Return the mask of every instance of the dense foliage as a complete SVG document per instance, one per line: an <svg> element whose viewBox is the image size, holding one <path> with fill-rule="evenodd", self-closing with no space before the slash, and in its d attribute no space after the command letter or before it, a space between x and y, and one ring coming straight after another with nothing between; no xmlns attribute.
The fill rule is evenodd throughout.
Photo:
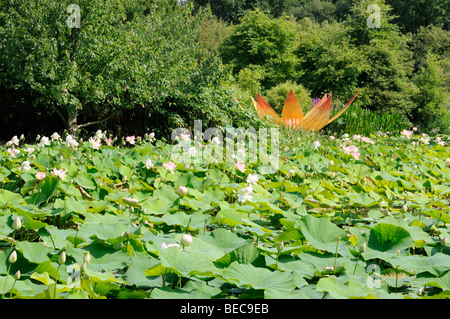
<svg viewBox="0 0 450 319"><path fill-rule="evenodd" d="M27 144L15 136L0 152L0 290L3 298L310 298L449 298L450 248L448 244L450 217L447 210L450 191L450 160L448 156L449 137L440 135L434 138L404 129L401 135L384 133L338 138L309 136L287 148L284 140L278 169L269 174L265 168L269 163L260 158L254 163L227 162L188 164L174 160L175 147L156 140L150 135L142 139L131 136L122 141L128 147L99 131L84 142L69 136L62 139L57 135L39 138L39 143ZM183 136L179 143L192 143L191 139ZM205 146L219 146L215 140Z"/></svg>
<svg viewBox="0 0 450 319"><path fill-rule="evenodd" d="M118 0L106 3L102 1L80 1L81 28L70 28L66 25L68 1L28 1L19 5L14 1L3 1L0 11L0 49L2 53L0 57L0 86L6 96L32 97L28 111L33 113L35 107L58 115L67 129L73 133L90 124L100 124L107 120L110 128L119 127L123 130L143 133L151 129L167 136L175 127L192 125L190 118L203 120L205 125L221 127L227 124L244 125L249 116L239 108L232 98L234 94L221 85L228 74L219 59L203 50L195 40L200 19L192 16L189 7L177 7L171 11L166 7L150 6L145 10L132 1ZM87 122L78 123L81 115Z"/></svg>

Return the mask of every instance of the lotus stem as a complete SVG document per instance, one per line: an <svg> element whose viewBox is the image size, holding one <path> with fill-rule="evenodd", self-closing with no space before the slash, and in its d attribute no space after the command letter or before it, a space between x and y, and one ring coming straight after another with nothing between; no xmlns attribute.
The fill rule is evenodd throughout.
<svg viewBox="0 0 450 319"><path fill-rule="evenodd" d="M5 283L4 285L2 299L6 298L5 297L5 293L7 281L11 266L11 262L8 267L7 274L6 273Z"/></svg>
<svg viewBox="0 0 450 319"><path fill-rule="evenodd" d="M337 260L338 250L339 242L341 238L339 235L336 247L335 261L334 264L334 275L336 274L336 270Z"/></svg>

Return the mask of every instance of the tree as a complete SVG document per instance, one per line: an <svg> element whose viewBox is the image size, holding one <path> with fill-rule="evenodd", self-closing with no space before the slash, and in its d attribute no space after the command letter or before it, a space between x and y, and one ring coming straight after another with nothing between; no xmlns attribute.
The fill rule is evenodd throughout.
<svg viewBox="0 0 450 319"><path fill-rule="evenodd" d="M276 19L271 19L264 13L259 10L248 11L242 19L240 24L235 27L231 35L225 39L223 43L219 46L220 55L224 62L232 66L234 74L238 74L240 70L244 68L257 69L262 73L261 85L267 89L272 86L283 82L290 79L296 81L296 75L295 68L296 60L293 50L297 35L293 23L284 17Z"/></svg>
<svg viewBox="0 0 450 319"><path fill-rule="evenodd" d="M418 89L414 95L413 98L418 106L413 115L414 121L423 125L426 127L432 125L434 125L441 120L444 115L449 116L448 105L443 104L447 94L446 93L444 85L444 80L442 68L439 65L436 55L432 53L428 53L426 56L425 62L418 72L414 76L414 81Z"/></svg>
<svg viewBox="0 0 450 319"><path fill-rule="evenodd" d="M85 111L98 112L98 114L109 116L112 109L119 104L120 95L124 90L124 83L117 78L121 73L119 61L124 58L125 52L119 52L125 43L121 39L119 31L125 23L125 12L123 4L117 0L111 1L106 4L100 1L85 1L80 3L81 11L67 12L71 1L23 1L19 2L7 0L2 3L0 25L1 51L0 66L2 70L1 85L6 88L18 88L24 92L30 91L37 95L36 103L47 105L49 112L56 112L64 122L68 130L75 132L79 127L77 120L79 113ZM79 20L81 28L74 25Z"/></svg>
<svg viewBox="0 0 450 319"><path fill-rule="evenodd" d="M320 97L326 93L332 92L334 98L340 98L343 100L348 100L355 94L359 84L359 75L368 67L362 57L362 54L358 47L351 44L348 34L349 28L337 22L319 24L306 18L299 22L300 38L295 53L299 62L297 66L299 72L303 73L299 81L304 86L311 91L312 97Z"/></svg>
<svg viewBox="0 0 450 319"><path fill-rule="evenodd" d="M307 17L316 21L319 22L329 21L330 22L335 20L336 5L329 1L317 0L311 0L313 1L308 1L303 4L286 8L287 14L291 14L298 20L300 20Z"/></svg>
<svg viewBox="0 0 450 319"><path fill-rule="evenodd" d="M160 10L158 6L141 7L131 0L113 0L109 1L91 0L79 1L80 15L80 28L69 28L66 22L72 13L66 11L72 1L29 0L18 4L16 0L4 0L0 10L0 70L0 87L9 90L14 89L36 97L33 105L43 105L51 112L57 113L69 131L74 132L89 125L101 123L110 118L120 121L124 113L139 114L134 123L135 128L144 123L167 134L174 127L188 125L191 116L222 124L231 118L225 112L235 110L227 105L215 106L214 119L209 118L212 111L205 109L205 105L197 105L198 102L212 104L213 93L228 74L218 58L204 51L195 40L200 19L193 17L189 6L173 10ZM220 98L232 100L232 93L220 89ZM80 115L85 115L89 122L79 123Z"/></svg>
<svg viewBox="0 0 450 319"><path fill-rule="evenodd" d="M419 31L420 27L426 27L432 25L448 30L450 27L450 17L449 19L450 3L448 0L386 0L386 3L390 5L392 9L392 13L394 17L393 22L397 24L401 28L402 32L406 33L410 32L415 33Z"/></svg>
<svg viewBox="0 0 450 319"><path fill-rule="evenodd" d="M350 43L358 47L366 67L358 77L358 83L361 89L361 101L372 110L381 111L399 112L410 116L416 106L411 99L413 93L415 89L414 85L410 79L413 71L413 63L412 54L407 45L407 38L400 33L398 26L394 24L390 6L386 4L384 0L374 0L370 4L362 0L358 0L353 4L352 13L344 23L349 30Z"/></svg>

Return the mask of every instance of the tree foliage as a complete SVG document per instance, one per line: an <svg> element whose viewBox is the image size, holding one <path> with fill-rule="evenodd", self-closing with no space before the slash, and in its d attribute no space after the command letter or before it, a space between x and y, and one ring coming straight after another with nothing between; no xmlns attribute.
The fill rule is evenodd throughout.
<svg viewBox="0 0 450 319"><path fill-rule="evenodd" d="M242 19L240 24L236 26L230 36L226 38L219 48L220 55L224 62L231 65L236 75L241 69L259 67L263 73L263 77L261 81L262 86L267 88L290 79L295 78L295 68L296 60L293 50L296 39L296 33L292 22L284 17L275 19L271 19L265 14L259 10L249 11Z"/></svg>
<svg viewBox="0 0 450 319"><path fill-rule="evenodd" d="M166 134L174 127L192 125L191 118L200 119L223 126L239 113L230 116L225 113L234 109L232 94L220 88L222 81L228 74L218 58L204 51L196 41L200 18L193 17L189 6L171 10L170 3L160 8L158 3L144 7L133 1L115 0L106 2L97 0L78 2L81 9L81 28L69 28L66 22L68 18L67 8L72 1L23 1L19 6L16 1L4 0L0 15L0 49L1 87L10 90L15 89L36 96L34 105L44 105L48 111L57 113L69 131L74 132L90 124L97 124L107 119L115 123L124 124L123 116L136 118L135 127L155 129ZM215 88L222 95L218 100L224 100L208 110L203 103L212 104L207 98L214 99ZM79 117L84 114L89 123L79 123Z"/></svg>

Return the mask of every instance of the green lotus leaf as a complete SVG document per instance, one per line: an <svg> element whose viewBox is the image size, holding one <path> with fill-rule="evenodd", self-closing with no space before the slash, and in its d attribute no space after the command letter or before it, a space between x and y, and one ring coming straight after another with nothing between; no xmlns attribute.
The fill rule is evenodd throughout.
<svg viewBox="0 0 450 319"><path fill-rule="evenodd" d="M380 258L384 258L397 253L398 251L402 252L407 249L414 246L414 241L409 232L405 228L391 224L383 223L379 223L374 227L372 228L369 234L369 239L367 244L367 248L363 255L365 259Z"/></svg>
<svg viewBox="0 0 450 319"><path fill-rule="evenodd" d="M182 251L177 247L171 246L173 247L163 248L160 251L160 256L159 256L164 267L169 268L176 273L184 276L191 275L208 275L210 276L217 272L217 269L214 265L211 260L205 257L201 254L194 252L190 252Z"/></svg>
<svg viewBox="0 0 450 319"><path fill-rule="evenodd" d="M308 215L301 219L300 224L301 231L304 236L309 243L313 246L318 249L324 250L335 253L338 241L340 237L340 245L343 245L347 240L347 236L345 231L334 224L327 218L318 218Z"/></svg>
<svg viewBox="0 0 450 319"><path fill-rule="evenodd" d="M237 262L233 262L229 267L225 269L222 275L226 280L239 286L244 286L256 289L263 289L270 288L279 292L287 293L293 291L295 287L292 273L273 271L273 272L266 268L255 267L249 264L241 264Z"/></svg>

